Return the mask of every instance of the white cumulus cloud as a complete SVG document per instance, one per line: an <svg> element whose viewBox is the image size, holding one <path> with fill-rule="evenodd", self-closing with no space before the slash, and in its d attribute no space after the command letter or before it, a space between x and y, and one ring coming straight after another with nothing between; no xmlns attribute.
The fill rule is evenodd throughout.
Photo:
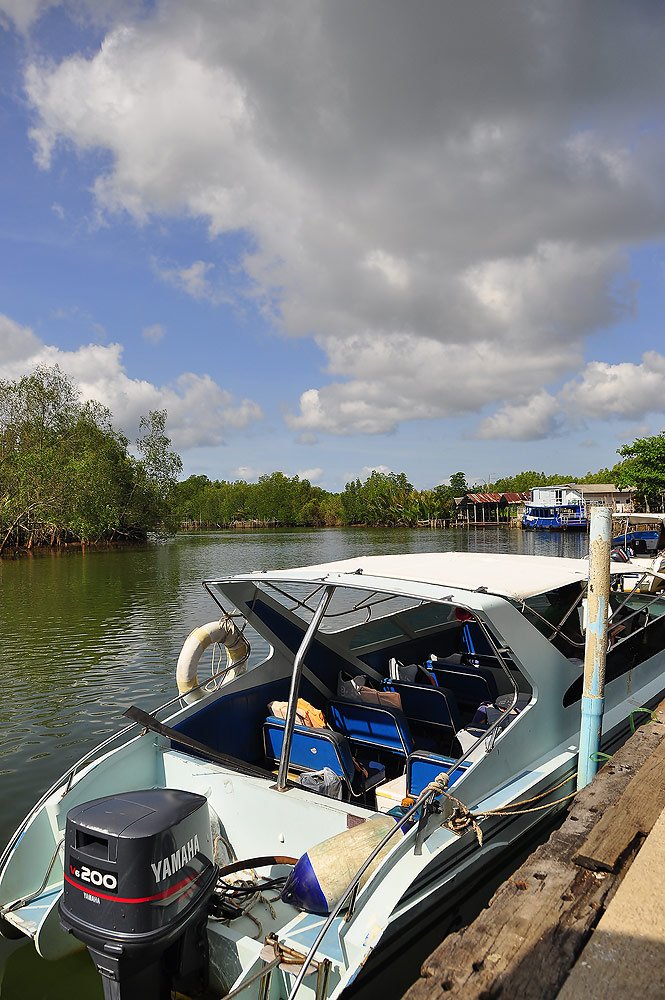
<svg viewBox="0 0 665 1000"><path fill-rule="evenodd" d="M506 404L495 413L481 422L477 431L477 437L489 439L500 438L516 440L535 440L554 436L561 424L561 412L559 402L545 390L520 403Z"/></svg>
<svg viewBox="0 0 665 1000"><path fill-rule="evenodd" d="M297 475L302 480L307 480L313 484L320 482L324 474L324 469L319 467L301 470L298 470Z"/></svg>
<svg viewBox="0 0 665 1000"><path fill-rule="evenodd" d="M262 412L258 404L250 399L238 400L227 390L221 387L207 374L183 373L170 384L158 386L144 379L130 378L126 373L122 361L123 346L115 342L107 345L89 344L67 352L45 344L31 330L0 314L0 369L7 380L17 379L31 372L37 365L58 366L78 384L83 400L97 400L112 410L115 426L120 426L131 439L137 434L140 417L150 410L167 408L168 414L167 430L175 448L183 450L197 446L220 444L224 439L227 428L239 429L262 418Z"/></svg>
<svg viewBox="0 0 665 1000"><path fill-rule="evenodd" d="M390 474L392 471L388 466L384 465L377 465L375 466L367 466L363 467L361 477L364 479L370 476L373 472L377 472L386 475Z"/></svg>
<svg viewBox="0 0 665 1000"><path fill-rule="evenodd" d="M264 474L262 470L256 469L250 466L239 466L230 472L229 475L230 480L240 480L247 481L258 480L259 477Z"/></svg>
<svg viewBox="0 0 665 1000"><path fill-rule="evenodd" d="M600 418L619 417L627 419L638 419L653 411L663 412L665 408L665 357L654 350L644 353L641 364L625 363L611 364L600 362L591 362L584 368L579 377L566 384L561 393L561 398L567 409L587 418Z"/></svg>
<svg viewBox="0 0 665 1000"><path fill-rule="evenodd" d="M155 323L143 328L142 332L142 336L144 340L155 345L161 341L165 335L165 329L163 325L158 323Z"/></svg>
<svg viewBox="0 0 665 1000"><path fill-rule="evenodd" d="M217 304L231 301L228 294L216 283L212 280L211 275L214 270L214 263L197 260L188 266L161 266L154 260L153 264L156 272L161 279L200 301L207 301Z"/></svg>
<svg viewBox="0 0 665 1000"><path fill-rule="evenodd" d="M285 0L280 4L191 0L186 5L156 0L133 18L131 6L101 5L109 26L98 52L69 55L56 63L31 55L24 80L34 115L33 138L36 160L45 170L55 164L60 146L107 153L92 186L98 209L109 219L123 211L140 223L153 216L205 219L211 240L220 234L244 234L237 262L245 278L234 295L251 295L287 336L315 336L328 358L327 376L306 387L288 425L301 434L386 433L404 421L499 409L481 428L485 435L513 429L512 408L532 410L538 434L553 423L546 396L561 379L575 380L589 336L634 310L635 289L628 262L631 247L665 234L665 135L642 124L660 120L665 73L665 24L653 6L603 0L568 5L527 0L449 5L427 0L414 11L399 0ZM161 268L164 278L200 300L227 301L208 261L200 260ZM608 373L588 368L582 375L581 397L609 408ZM0 7L25 30L48 2L0 0ZM613 373L627 402L629 373Z"/></svg>

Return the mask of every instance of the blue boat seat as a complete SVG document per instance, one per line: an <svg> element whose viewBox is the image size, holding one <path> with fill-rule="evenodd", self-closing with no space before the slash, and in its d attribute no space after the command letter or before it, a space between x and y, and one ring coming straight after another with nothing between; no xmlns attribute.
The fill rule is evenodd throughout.
<svg viewBox="0 0 665 1000"><path fill-rule="evenodd" d="M364 703L356 700L336 699L329 703L327 711L327 719L334 728L345 735L354 747L370 747L375 751L382 751L404 761L415 747L405 714L398 709Z"/></svg>
<svg viewBox="0 0 665 1000"><path fill-rule="evenodd" d="M462 725L459 709L454 694L446 688L389 679L385 679L382 683L384 689L394 691L400 695L403 711L415 734L417 728L424 738L417 738L421 745L428 732L434 735L434 746L448 741L447 751L451 751L454 737Z"/></svg>
<svg viewBox="0 0 665 1000"><path fill-rule="evenodd" d="M340 777L353 797L360 796L385 780L385 769L380 763L363 759L357 761L363 770L357 768L347 738L328 728L313 728L295 725L293 735L289 765L293 770L320 770L327 767ZM270 716L264 721L263 732L266 757L276 762L280 761L285 729L285 720Z"/></svg>
<svg viewBox="0 0 665 1000"><path fill-rule="evenodd" d="M428 668L438 687L443 687L451 691L460 707L473 714L481 703L488 702L493 704L498 696L498 690L494 676L490 671L483 668L459 664L449 664L444 661L428 661Z"/></svg>
<svg viewBox="0 0 665 1000"><path fill-rule="evenodd" d="M447 771L455 761L450 757L425 751L415 751L407 758L406 773L406 785L407 795L415 798L423 791L425 787L441 773ZM449 776L449 788L456 782L470 765L462 762Z"/></svg>

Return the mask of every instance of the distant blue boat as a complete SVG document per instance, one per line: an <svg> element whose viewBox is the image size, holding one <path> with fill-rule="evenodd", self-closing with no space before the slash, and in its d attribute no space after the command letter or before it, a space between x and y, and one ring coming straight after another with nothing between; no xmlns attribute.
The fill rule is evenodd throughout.
<svg viewBox="0 0 665 1000"><path fill-rule="evenodd" d="M649 514L628 514L624 515L623 531L617 532L612 541L613 547L622 547L631 555L655 555L658 550L663 547L663 539L661 535L663 528L663 512L657 512Z"/></svg>
<svg viewBox="0 0 665 1000"><path fill-rule="evenodd" d="M652 531L636 530L616 535L612 540L612 547L621 547L635 554L655 554L657 550L657 544L659 532L654 530Z"/></svg>
<svg viewBox="0 0 665 1000"><path fill-rule="evenodd" d="M587 518L584 504L554 504L545 506L541 504L527 503L522 520L522 528L530 530L583 531L587 529L589 523Z"/></svg>
<svg viewBox="0 0 665 1000"><path fill-rule="evenodd" d="M535 487L530 490L530 500L526 502L521 526L528 530L571 531L585 531L589 525L584 498L579 488L574 484L559 484L550 486Z"/></svg>

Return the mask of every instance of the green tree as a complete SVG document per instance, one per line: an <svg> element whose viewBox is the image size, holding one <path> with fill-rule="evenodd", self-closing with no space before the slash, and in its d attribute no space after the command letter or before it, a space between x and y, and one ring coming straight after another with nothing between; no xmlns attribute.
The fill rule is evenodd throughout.
<svg viewBox="0 0 665 1000"><path fill-rule="evenodd" d="M469 487L466 481L465 474L464 472L456 472L450 476L450 488L451 492L454 497L460 497L466 495L469 491Z"/></svg>
<svg viewBox="0 0 665 1000"><path fill-rule="evenodd" d="M170 526L171 490L181 469L180 458L171 451L165 432L166 411L157 411L142 420L138 460L129 455L127 438L113 427L110 411L97 402L81 403L75 385L56 367L41 367L16 382L0 381L0 553L8 547L145 538L148 530L157 526Z"/></svg>
<svg viewBox="0 0 665 1000"><path fill-rule="evenodd" d="M212 484L206 475L193 475L175 485L172 496L175 512L179 521L201 521L201 496L205 488Z"/></svg>
<svg viewBox="0 0 665 1000"><path fill-rule="evenodd" d="M346 483L344 491L340 498L343 522L347 524L357 524L362 522L363 518L362 497L362 486L359 478Z"/></svg>
<svg viewBox="0 0 665 1000"><path fill-rule="evenodd" d="M140 418L136 447L139 457L135 462L136 484L132 499L134 514L139 517L142 524L160 533L173 533L178 528L178 518L174 500L176 483L183 467L180 456L171 449L171 442L165 432L167 410L154 410Z"/></svg>
<svg viewBox="0 0 665 1000"><path fill-rule="evenodd" d="M616 485L621 488L630 487L634 489L638 503L649 511L653 508L662 509L663 497L665 490L665 431L661 431L658 435L639 439L617 450L624 460L616 469Z"/></svg>
<svg viewBox="0 0 665 1000"><path fill-rule="evenodd" d="M320 502L320 505L324 520L324 524L330 527L340 525L344 523L344 510L341 494L326 493Z"/></svg>
<svg viewBox="0 0 665 1000"><path fill-rule="evenodd" d="M135 465L127 451L128 442L124 435L113 428L109 411L99 403L89 401L83 407L68 436L66 456L61 454L64 476L68 484L67 492L61 494L59 503L51 505L54 519L70 535L84 542L95 542L112 539L124 533L130 527L126 522L127 505L135 487Z"/></svg>
<svg viewBox="0 0 665 1000"><path fill-rule="evenodd" d="M404 473L383 473L375 469L363 483L358 479L347 483L344 492L340 495L341 519L345 524L358 523L391 526L417 524L418 520L424 520L428 517L422 513L423 503L421 496L409 481Z"/></svg>

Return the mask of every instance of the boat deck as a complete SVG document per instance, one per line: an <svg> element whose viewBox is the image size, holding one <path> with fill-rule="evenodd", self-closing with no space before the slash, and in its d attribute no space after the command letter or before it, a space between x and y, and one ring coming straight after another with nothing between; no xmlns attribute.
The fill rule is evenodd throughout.
<svg viewBox="0 0 665 1000"><path fill-rule="evenodd" d="M5 918L10 924L30 938L34 938L40 925L45 917L50 911L55 900L60 896L62 889L62 883L47 888L44 892L21 907L6 914Z"/></svg>

